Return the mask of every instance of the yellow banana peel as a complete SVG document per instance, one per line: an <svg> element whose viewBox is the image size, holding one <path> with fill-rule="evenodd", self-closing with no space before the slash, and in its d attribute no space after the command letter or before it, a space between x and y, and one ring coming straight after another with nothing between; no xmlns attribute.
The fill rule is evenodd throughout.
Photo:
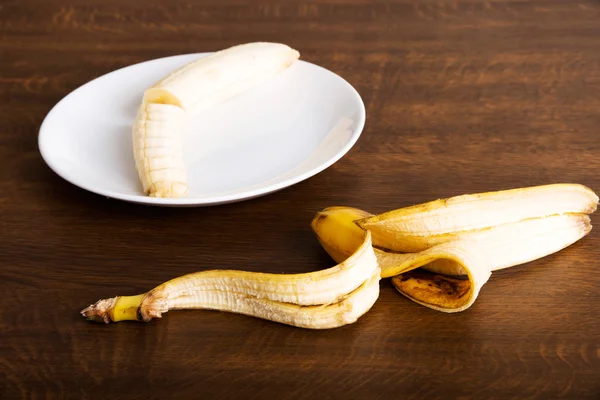
<svg viewBox="0 0 600 400"><path fill-rule="evenodd" d="M374 251L381 269L382 278L392 277L392 282L398 291L415 302L440 311L449 312L463 311L472 305L481 289L493 271L526 263L557 252L574 243L589 233L592 228L588 214L596 210L598 198L588 187L575 184L557 184L460 196L399 209L376 215L353 207L329 207L317 213L310 225L325 251L337 262L341 262L353 252L356 243L366 230L373 234Z"/></svg>
<svg viewBox="0 0 600 400"><path fill-rule="evenodd" d="M147 322L171 310L192 309L210 309L252 316L298 327L313 329L325 329L339 327L354 322L371 308L379 296L380 270L372 248L370 232L364 231L363 237L352 255L336 266L315 272L299 274L275 274L259 273L236 270L211 270L197 272L178 277L164 283L145 293L132 296L120 296L100 300L80 312L88 320L107 323L132 320Z"/></svg>

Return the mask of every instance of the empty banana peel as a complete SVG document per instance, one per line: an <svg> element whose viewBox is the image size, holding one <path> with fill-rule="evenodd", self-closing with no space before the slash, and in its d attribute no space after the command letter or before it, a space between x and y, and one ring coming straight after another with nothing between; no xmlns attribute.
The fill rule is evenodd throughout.
<svg viewBox="0 0 600 400"><path fill-rule="evenodd" d="M372 232L376 256L381 269L382 278L391 277L394 285L398 291L415 302L440 311L455 312L464 310L472 305L481 289L493 271L526 263L556 252L576 242L591 231L591 223L587 214L596 211L598 197L589 189L580 185L560 184L457 197L400 209L377 215L351 207L330 207L316 214L311 225L324 249L338 262L342 262L353 250L366 230ZM464 217L464 225L460 225L460 215Z"/></svg>
<svg viewBox="0 0 600 400"><path fill-rule="evenodd" d="M248 315L289 325L313 329L335 328L352 323L369 311L379 296L379 279L389 277L399 292L415 302L436 310L451 313L465 310L473 304L493 271L526 263L559 251L581 239L592 229L588 214L596 210L598 198L590 189L580 185L561 184L458 197L373 215L363 210L349 207L330 207L316 214L311 225L322 246L339 264L331 268L306 274L270 274L233 270L210 270L185 275L164 283L145 293L133 296L122 296L101 300L80 311L89 320L109 323L128 320L149 321L171 310L188 309L210 309Z"/></svg>
<svg viewBox="0 0 600 400"><path fill-rule="evenodd" d="M301 274L271 274L232 270L214 270L197 272L179 277L164 283L146 293L133 296L121 296L100 300L80 312L89 320L108 323L128 320L149 321L171 310L192 309L208 309L243 314L303 328L322 329L339 327L354 322L372 307L379 295L380 270L372 248L370 232L365 232L359 245L351 256L338 265L321 271Z"/></svg>

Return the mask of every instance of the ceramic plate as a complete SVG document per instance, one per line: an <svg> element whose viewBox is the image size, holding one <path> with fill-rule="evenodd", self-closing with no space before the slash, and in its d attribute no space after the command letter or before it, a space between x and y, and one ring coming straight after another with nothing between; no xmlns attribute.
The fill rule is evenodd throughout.
<svg viewBox="0 0 600 400"><path fill-rule="evenodd" d="M46 116L39 133L39 148L44 160L55 173L80 188L111 198L138 203L165 206L204 206L238 201L264 195L290 186L311 177L329 167L347 153L360 137L365 121L365 109L361 97L349 83L331 71L305 61L298 61L267 83L194 116L184 136L185 146L184 156L188 177L189 192L186 198L166 199L154 198L144 195L135 168L132 150L131 129L144 90L173 70L210 53L199 53L152 60L120 69L93 80L75 90L60 101Z"/></svg>

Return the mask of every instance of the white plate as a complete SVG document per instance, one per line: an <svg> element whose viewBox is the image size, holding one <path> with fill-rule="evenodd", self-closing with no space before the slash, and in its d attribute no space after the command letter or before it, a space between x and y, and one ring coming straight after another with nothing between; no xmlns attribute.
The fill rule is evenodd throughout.
<svg viewBox="0 0 600 400"><path fill-rule="evenodd" d="M39 147L42 157L51 169L64 179L86 190L111 198L138 203L166 206L196 206L220 204L252 198L279 190L309 178L329 167L347 153L360 137L365 121L365 109L361 97L351 85L333 72L304 61L299 61L267 83L195 116L186 132L184 157L188 174L189 193L186 198L167 199L153 198L143 194L134 163L131 139L131 128L144 90L171 71L208 53L199 53L151 60L114 71L91 81L75 90L64 98L49 112L40 128Z"/></svg>

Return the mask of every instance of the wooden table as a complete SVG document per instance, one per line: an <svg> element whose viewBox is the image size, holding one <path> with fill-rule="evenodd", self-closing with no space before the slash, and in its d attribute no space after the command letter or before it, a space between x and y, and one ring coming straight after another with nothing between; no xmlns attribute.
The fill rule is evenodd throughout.
<svg viewBox="0 0 600 400"><path fill-rule="evenodd" d="M216 398L220 399L447 398L600 398L600 235L595 231L566 250L525 265L494 273L474 306L463 313L448 315L425 308L399 295L387 280L382 282L380 298L369 313L352 325L328 331L303 330L240 315L210 311L177 311L149 323L94 324L83 320L78 311L99 298L143 292L170 278L202 269L234 268L267 272L309 272L333 265L308 226L316 211L331 205L353 205L375 213L452 195L559 182L577 182L600 191L600 3L591 0L417 1L375 1L345 0L292 2L115 0L5 0L0 3L0 206L0 330L0 398ZM337 72L358 89L367 107L367 123L359 142L343 159L317 176L277 193L249 201L211 208L170 209L141 206L107 199L70 185L49 170L38 153L37 132L46 113L64 96L87 81L124 66L164 56L221 49L238 43L259 40L281 41L301 50L302 58Z"/></svg>

